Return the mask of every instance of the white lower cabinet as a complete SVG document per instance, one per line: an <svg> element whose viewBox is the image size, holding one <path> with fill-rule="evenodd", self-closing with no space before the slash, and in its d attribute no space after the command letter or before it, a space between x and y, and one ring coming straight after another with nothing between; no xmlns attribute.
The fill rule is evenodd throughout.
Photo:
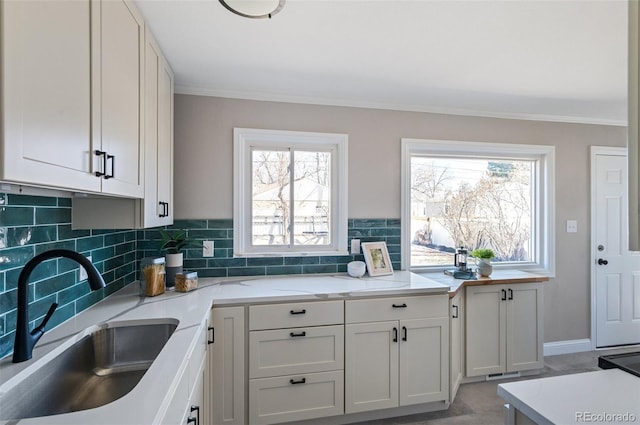
<svg viewBox="0 0 640 425"><path fill-rule="evenodd" d="M207 352L206 333L207 328L204 322L199 329L197 340L197 344L193 350L189 355L187 365L182 371L177 384L175 385L172 398L162 416L160 423L165 424L184 424L203 425L207 423L205 414L207 414L205 401L206 381L206 356Z"/></svg>
<svg viewBox="0 0 640 425"><path fill-rule="evenodd" d="M450 400L453 401L463 377L464 369L464 290L460 290L454 297L450 299L450 390Z"/></svg>
<svg viewBox="0 0 640 425"><path fill-rule="evenodd" d="M344 411L344 379L343 370L335 371L294 375L255 379L251 379L249 385L249 410L250 424L271 424L338 415L342 415Z"/></svg>
<svg viewBox="0 0 640 425"><path fill-rule="evenodd" d="M209 381L208 388L210 392L208 407L209 415L206 423L216 425L224 424L233 425L245 425L245 382L245 307L239 306L237 307L214 307L211 311L209 324L210 328L210 335L208 355L209 369Z"/></svg>
<svg viewBox="0 0 640 425"><path fill-rule="evenodd" d="M360 300L349 300L345 302L345 413L351 413L440 401L449 402L449 304L447 295L435 295L398 298L387 298Z"/></svg>
<svg viewBox="0 0 640 425"><path fill-rule="evenodd" d="M538 369L543 367L542 305L542 283L523 283L508 285L490 285L470 286L466 288L466 376L470 377Z"/></svg>
<svg viewBox="0 0 640 425"><path fill-rule="evenodd" d="M271 424L339 415L344 414L344 301L321 301L313 302L249 306L249 424L254 425Z"/></svg>

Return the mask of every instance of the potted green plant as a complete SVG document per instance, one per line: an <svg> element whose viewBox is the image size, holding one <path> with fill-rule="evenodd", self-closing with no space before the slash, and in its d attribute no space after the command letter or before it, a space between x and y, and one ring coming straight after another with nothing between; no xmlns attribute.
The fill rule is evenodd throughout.
<svg viewBox="0 0 640 425"><path fill-rule="evenodd" d="M477 259L477 266L478 274L482 277L489 277L492 271L491 259L495 257L494 251L488 248L479 248L471 251L471 256Z"/></svg>
<svg viewBox="0 0 640 425"><path fill-rule="evenodd" d="M190 246L196 247L201 246L200 242L187 238L187 232L184 230L178 230L171 232L164 229L159 230L162 239L162 243L160 249L165 252L165 261L166 281L167 287L173 287L175 284L175 277L176 273L182 273L184 257L182 250Z"/></svg>

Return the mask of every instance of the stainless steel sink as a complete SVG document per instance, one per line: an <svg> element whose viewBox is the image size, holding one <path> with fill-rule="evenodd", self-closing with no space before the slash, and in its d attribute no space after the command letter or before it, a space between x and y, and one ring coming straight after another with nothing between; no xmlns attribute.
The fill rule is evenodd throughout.
<svg viewBox="0 0 640 425"><path fill-rule="evenodd" d="M130 392L141 379L177 327L178 321L173 319L167 319L160 322L141 321L136 323L107 323L78 341L54 358L44 364L5 394L0 394L0 418L5 419L19 419L52 415L84 410L101 406L116 400Z"/></svg>

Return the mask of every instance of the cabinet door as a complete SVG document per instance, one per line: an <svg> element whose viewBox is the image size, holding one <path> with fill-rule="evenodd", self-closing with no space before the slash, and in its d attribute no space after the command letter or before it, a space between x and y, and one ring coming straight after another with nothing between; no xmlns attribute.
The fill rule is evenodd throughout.
<svg viewBox="0 0 640 425"><path fill-rule="evenodd" d="M440 318L417 319L400 321L399 331L400 335L399 384L400 406L438 401L449 399L449 317Z"/></svg>
<svg viewBox="0 0 640 425"><path fill-rule="evenodd" d="M398 406L398 392L399 330L397 321L351 324L345 326L345 413L350 413L394 407Z"/></svg>
<svg viewBox="0 0 640 425"><path fill-rule="evenodd" d="M173 74L165 60L157 43L147 27L145 43L145 193L143 204L143 227L153 227L172 224L173 220L173 85Z"/></svg>
<svg viewBox="0 0 640 425"><path fill-rule="evenodd" d="M450 304L450 382L450 400L454 400L456 394L463 376L463 310L464 290L457 292L455 297L451 299Z"/></svg>
<svg viewBox="0 0 640 425"><path fill-rule="evenodd" d="M506 371L511 372L543 368L542 306L542 284L538 283L525 284L511 285L507 288L507 348Z"/></svg>
<svg viewBox="0 0 640 425"><path fill-rule="evenodd" d="M210 320L210 324L213 328L213 343L209 345L209 363L211 402L207 409L211 414L209 423L216 425L221 424L245 425L245 322L244 307L223 307L212 309Z"/></svg>
<svg viewBox="0 0 640 425"><path fill-rule="evenodd" d="M201 425L205 423L205 390L204 386L205 384L205 369L203 366L199 371L198 377L192 390L188 412L188 417L195 417L197 421L195 425Z"/></svg>
<svg viewBox="0 0 640 425"><path fill-rule="evenodd" d="M506 287L502 285L483 285L466 287L466 376L471 377L499 373L503 373L506 369L506 306L502 299L506 299Z"/></svg>
<svg viewBox="0 0 640 425"><path fill-rule="evenodd" d="M100 190L100 179L92 174L91 105L91 20L91 2L87 0L71 1L0 1L0 27L2 31L2 118L3 129L0 137L3 153L0 163L0 180L94 192Z"/></svg>
<svg viewBox="0 0 640 425"><path fill-rule="evenodd" d="M99 27L100 32L99 43L96 47L94 56L98 56L100 74L93 79L100 90L94 90L94 136L99 138L102 150L108 155L107 160L103 162L103 156L95 156L95 169L106 173L111 178L103 178L102 193L140 198L144 197L144 163L142 113L143 79L142 66L144 59L144 21L135 7L127 0L109 0L100 2Z"/></svg>

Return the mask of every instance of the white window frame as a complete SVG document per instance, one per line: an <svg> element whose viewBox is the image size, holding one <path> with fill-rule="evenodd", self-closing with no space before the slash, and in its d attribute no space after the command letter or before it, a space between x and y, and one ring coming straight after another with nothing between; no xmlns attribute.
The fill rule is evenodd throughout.
<svg viewBox="0 0 640 425"><path fill-rule="evenodd" d="M348 180L348 134L342 134L239 128L234 128L234 257L281 256L324 255L347 255L348 217L348 200L347 196ZM315 149L332 151L330 208L331 212L331 244L318 247L312 245L286 246L252 245L252 163L251 152L254 147L269 149L300 149L304 150Z"/></svg>
<svg viewBox="0 0 640 425"><path fill-rule="evenodd" d="M535 160L534 179L534 199L535 216L533 234L533 244L534 260L526 263L521 262L506 264L494 263L494 269L505 269L514 268L546 275L551 277L555 275L555 147L546 145L534 145L422 139L401 138L401 268L418 272L438 271L444 268L440 266L429 266L411 267L410 261L411 253L411 171L410 167L412 155L444 156L466 158L487 158L521 160Z"/></svg>

